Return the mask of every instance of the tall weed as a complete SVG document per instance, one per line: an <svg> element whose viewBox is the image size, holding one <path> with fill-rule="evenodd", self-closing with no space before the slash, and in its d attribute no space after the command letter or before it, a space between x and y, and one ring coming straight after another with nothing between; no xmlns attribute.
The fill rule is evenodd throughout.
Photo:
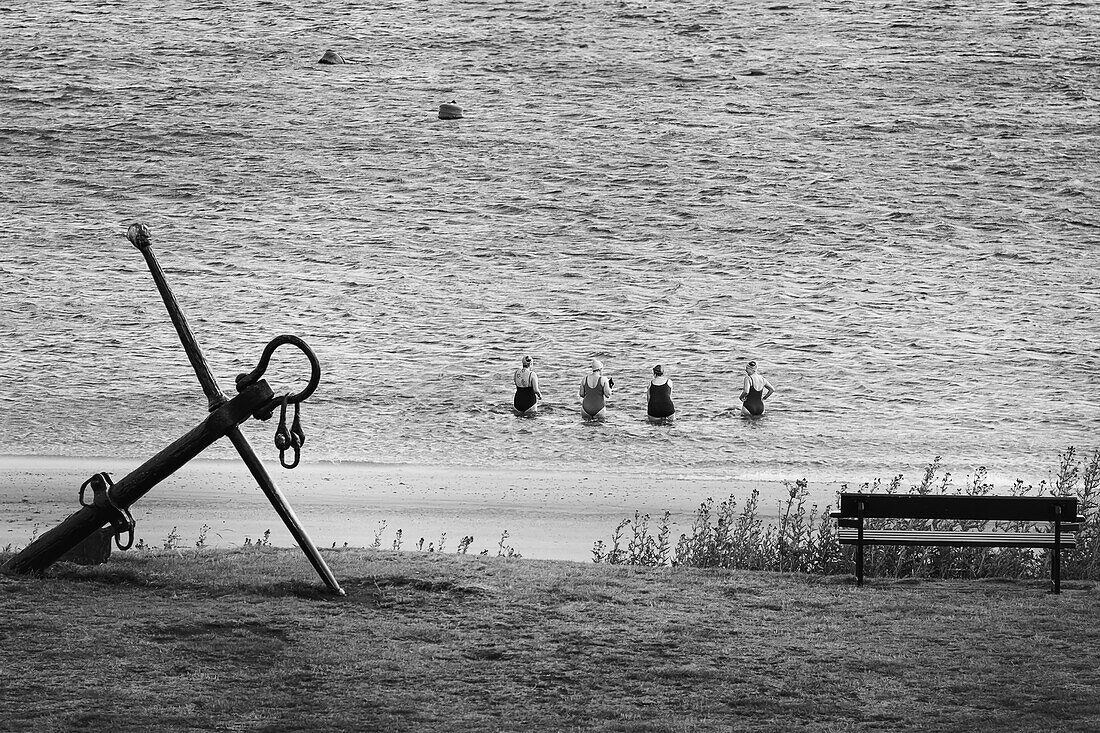
<svg viewBox="0 0 1100 733"><path fill-rule="evenodd" d="M781 503L777 523L765 525L759 514L759 491L754 489L740 511L734 495L717 504L710 497L697 508L688 531L680 535L674 548L670 548L670 514L666 512L658 523L636 511L634 518L621 520L607 543L599 539L592 548L595 563L663 566L714 567L822 574L852 573L856 548L838 544L836 523L829 515L829 510L810 503L807 479L784 483L788 494ZM994 577L1044 577L1049 575L1050 551L1028 548L961 547L869 545L864 548L864 569L869 576L959 578ZM1034 486L1018 480L1004 492L1014 496L1041 495L1076 496L1085 519L1075 550L1062 552L1062 577L1100 580L1100 449L1083 459L1072 446L1060 454L1057 475ZM927 495L988 495L996 492L985 467L979 467L957 487L937 456L926 468L919 482L909 487L908 493ZM966 520L868 519L868 529L979 531L1053 531L1047 524ZM887 481L880 479L858 485L855 490L867 493L901 493L903 477L898 475Z"/></svg>
<svg viewBox="0 0 1100 733"><path fill-rule="evenodd" d="M667 511L654 527L650 517L636 512L633 519L625 519L615 528L609 544L600 539L593 546L593 559L595 563L659 566L718 567L739 569L834 573L843 571L843 559L836 543L836 531L829 519L827 510L820 512L816 504L807 505L808 481L787 482L788 496L781 506L779 525L765 525L759 514L759 491L755 490L739 510L736 498L732 496L716 505L713 498L709 498L698 506L688 532L682 533L673 549L671 545L670 515Z"/></svg>

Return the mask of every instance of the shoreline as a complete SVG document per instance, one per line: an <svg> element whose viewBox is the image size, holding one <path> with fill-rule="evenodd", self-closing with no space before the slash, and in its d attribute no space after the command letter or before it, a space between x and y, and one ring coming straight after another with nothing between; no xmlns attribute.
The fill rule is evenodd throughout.
<svg viewBox="0 0 1100 733"><path fill-rule="evenodd" d="M590 562L594 542L609 539L619 522L641 511L657 523L666 511L670 512L674 539L687 530L698 505L710 497L719 502L733 495L740 507L756 488L760 492L758 513L767 521L777 517L779 502L788 495L782 482L687 476L679 472L610 472L605 470L490 468L347 462L304 462L291 472L265 460L265 466L317 547L369 547L378 538L381 548L392 549L400 528L402 549L415 550L421 538L436 549L444 533L443 552L453 553L464 536L475 537L467 552L497 554L502 546L528 558ZM262 538L267 529L273 546L295 546L294 540L240 460L195 459L159 484L130 508L137 523L134 541L161 548L174 531L178 547L194 547L205 524L207 547L233 547ZM79 509L78 487L93 473L106 470L116 480L140 465L144 460L53 456L0 456L0 546L23 546ZM833 501L833 488L811 486L810 502L822 508Z"/></svg>

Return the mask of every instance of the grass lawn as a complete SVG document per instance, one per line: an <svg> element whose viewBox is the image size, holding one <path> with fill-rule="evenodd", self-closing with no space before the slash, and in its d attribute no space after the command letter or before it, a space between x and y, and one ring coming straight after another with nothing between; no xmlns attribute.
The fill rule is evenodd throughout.
<svg viewBox="0 0 1100 733"><path fill-rule="evenodd" d="M300 551L250 546L239 550L147 551L116 554L107 565L89 568L58 563L45 578L0 577L0 731L718 731L1100 731L1100 585L1067 581L1060 596L1049 595L1045 581L870 581L857 589L852 578L671 568L641 568L494 557L344 549L324 552L348 596L329 597Z"/></svg>

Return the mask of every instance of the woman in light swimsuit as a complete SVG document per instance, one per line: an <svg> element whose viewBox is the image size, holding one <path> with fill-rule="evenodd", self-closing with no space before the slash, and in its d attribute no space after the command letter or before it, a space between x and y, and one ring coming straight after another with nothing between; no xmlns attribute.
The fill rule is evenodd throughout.
<svg viewBox="0 0 1100 733"><path fill-rule="evenodd" d="M743 388L739 398L743 402L741 412L742 416L754 417L763 415L765 411L764 401L768 399L775 390L763 375L757 373L757 366L755 361L750 361L746 366L746 375L744 379Z"/></svg>
<svg viewBox="0 0 1100 733"><path fill-rule="evenodd" d="M606 399L612 396L613 379L602 376L603 364L595 358L591 363L591 371L581 382L579 394L582 399L582 415L589 418L606 419Z"/></svg>
<svg viewBox="0 0 1100 733"><path fill-rule="evenodd" d="M662 423L671 421L675 411L674 405L671 397L672 386L661 365L656 365L653 369L654 376L646 390L647 398L647 416L650 422Z"/></svg>
<svg viewBox="0 0 1100 733"><path fill-rule="evenodd" d="M537 374L531 370L532 359L529 355L523 357L520 369L515 370L513 377L516 388L514 399L514 408L521 415L533 415L537 410L537 403L542 397L539 387Z"/></svg>

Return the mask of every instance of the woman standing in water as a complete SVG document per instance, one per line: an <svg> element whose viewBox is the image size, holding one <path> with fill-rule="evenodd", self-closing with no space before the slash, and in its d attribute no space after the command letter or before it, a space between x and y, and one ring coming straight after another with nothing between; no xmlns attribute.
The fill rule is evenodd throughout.
<svg viewBox="0 0 1100 733"><path fill-rule="evenodd" d="M612 396L613 379L602 376L603 364L597 359L593 359L590 366L591 372L583 378L580 387L579 395L582 399L582 415L588 418L598 419L602 420L606 418L606 399Z"/></svg>
<svg viewBox="0 0 1100 733"><path fill-rule="evenodd" d="M650 422L657 423L662 423L671 421L675 411L673 402L671 398L672 386L661 365L656 365L653 369L654 377L646 388L647 402L647 416Z"/></svg>
<svg viewBox="0 0 1100 733"><path fill-rule="evenodd" d="M742 402L742 416L753 417L763 415L765 411L764 401L772 395L774 389L765 377L757 372L757 365L755 361L749 361L745 368L746 374L744 379L743 388L739 398Z"/></svg>
<svg viewBox="0 0 1100 733"><path fill-rule="evenodd" d="M513 403L516 411L521 415L534 415L537 411L537 403L542 397L539 387L537 374L531 369L532 359L529 355L525 355L522 360L520 369L515 370L513 377L516 390Z"/></svg>

